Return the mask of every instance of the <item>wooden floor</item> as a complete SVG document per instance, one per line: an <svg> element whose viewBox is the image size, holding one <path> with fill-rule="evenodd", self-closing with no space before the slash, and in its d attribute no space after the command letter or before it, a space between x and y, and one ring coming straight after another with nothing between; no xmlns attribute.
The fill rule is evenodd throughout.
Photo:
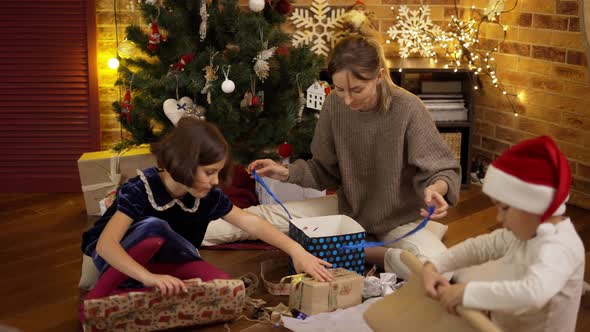
<svg viewBox="0 0 590 332"><path fill-rule="evenodd" d="M12 326L26 332L45 331L67 332L80 330L77 315L79 296L77 285L79 279L81 262L80 239L82 231L87 227L90 221L85 214L84 203L81 194L0 194L0 325ZM495 228L495 209L476 185L462 191L461 202L458 207L452 209L443 222L450 226L444 242L449 246L469 237L490 231ZM202 255L210 262L236 276L249 272L259 273L259 262L277 254L267 251L213 251L201 250ZM590 211L570 206L567 213L575 223L587 249L590 250ZM577 331L590 331L590 295L583 298L578 321ZM254 296L272 303L287 302L287 297L271 297L261 287ZM239 331L253 324L241 319L229 325L232 331ZM199 330L212 331L227 331L221 324ZM586 280L590 280L590 267L586 264ZM587 250L586 258L590 257Z"/></svg>

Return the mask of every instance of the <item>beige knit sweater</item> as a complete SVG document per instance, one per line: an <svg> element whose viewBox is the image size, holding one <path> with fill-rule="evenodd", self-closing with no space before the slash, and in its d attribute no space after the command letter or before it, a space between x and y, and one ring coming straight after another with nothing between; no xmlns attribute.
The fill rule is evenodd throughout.
<svg viewBox="0 0 590 332"><path fill-rule="evenodd" d="M460 166L441 136L422 102L414 95L401 88L397 87L390 92L392 99L388 112L365 112L353 111L334 93L327 97L322 109L311 146L313 158L307 161L298 160L289 166L289 182L316 189L337 189L339 212L349 216L361 224L369 234L379 234L387 232L398 226L420 219L419 208L424 207L423 190L439 178L447 182L449 189L445 198L452 205L457 203L460 187Z"/></svg>

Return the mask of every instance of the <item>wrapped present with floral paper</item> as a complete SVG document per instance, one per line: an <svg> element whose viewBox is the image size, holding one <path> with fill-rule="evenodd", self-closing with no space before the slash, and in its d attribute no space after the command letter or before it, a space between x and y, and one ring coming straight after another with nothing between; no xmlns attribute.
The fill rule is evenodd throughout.
<svg viewBox="0 0 590 332"><path fill-rule="evenodd" d="M289 228L289 236L315 256L331 263L334 268L344 268L358 273L364 276L365 268L365 256L363 248L353 249L344 248L347 246L353 246L365 242L365 231L363 227L350 217L343 215L332 215L330 216L304 218L295 218L290 221ZM290 260L289 271L292 275L296 273Z"/></svg>
<svg viewBox="0 0 590 332"><path fill-rule="evenodd" d="M362 300L362 291L364 283L364 277L355 272L342 268L339 268L331 270L335 278L329 282L321 282L309 277L300 275L285 277L291 279L291 290L289 298L289 306L307 315L312 315L324 312L330 312L339 309L343 309L361 304Z"/></svg>
<svg viewBox="0 0 590 332"><path fill-rule="evenodd" d="M78 160L78 167L82 189L84 196L86 209L88 215L101 215L100 201L106 198L108 194L120 184L132 177L136 176L136 170L148 168L157 164L155 158L150 152L148 145L143 145L138 147L125 150L119 153L110 150L84 153Z"/></svg>

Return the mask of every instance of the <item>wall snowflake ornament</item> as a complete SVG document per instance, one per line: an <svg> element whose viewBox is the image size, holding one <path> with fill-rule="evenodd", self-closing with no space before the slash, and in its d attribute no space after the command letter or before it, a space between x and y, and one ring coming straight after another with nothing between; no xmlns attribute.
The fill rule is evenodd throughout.
<svg viewBox="0 0 590 332"><path fill-rule="evenodd" d="M313 52L319 55L327 56L330 50L334 45L337 40L341 38L342 23L341 22L342 16L345 12L345 9L331 9L328 5L328 0L313 0L309 10L300 8L296 8L289 18L297 28L293 35L292 42L293 46L297 46L310 45ZM314 14L310 17L310 12Z"/></svg>
<svg viewBox="0 0 590 332"><path fill-rule="evenodd" d="M391 39L398 42L400 46L399 54L402 58L406 58L413 54L419 54L423 57L429 57L434 55L434 38L442 33L441 28L433 23L430 18L430 8L427 6L422 6L416 10L410 10L407 6L403 5L399 9L399 14L397 17L397 23L389 28L387 32Z"/></svg>

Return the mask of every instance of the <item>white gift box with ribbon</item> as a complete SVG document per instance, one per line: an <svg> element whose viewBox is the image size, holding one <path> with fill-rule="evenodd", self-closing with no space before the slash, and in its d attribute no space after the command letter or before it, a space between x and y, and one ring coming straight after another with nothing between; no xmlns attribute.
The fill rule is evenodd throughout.
<svg viewBox="0 0 590 332"><path fill-rule="evenodd" d="M84 153L78 160L78 167L87 213L89 215L101 215L100 202L112 190L125 181L132 177L136 176L136 170L146 168L157 165L155 158L150 152L148 145L143 145L138 147L126 150L119 153L111 151L101 151Z"/></svg>

